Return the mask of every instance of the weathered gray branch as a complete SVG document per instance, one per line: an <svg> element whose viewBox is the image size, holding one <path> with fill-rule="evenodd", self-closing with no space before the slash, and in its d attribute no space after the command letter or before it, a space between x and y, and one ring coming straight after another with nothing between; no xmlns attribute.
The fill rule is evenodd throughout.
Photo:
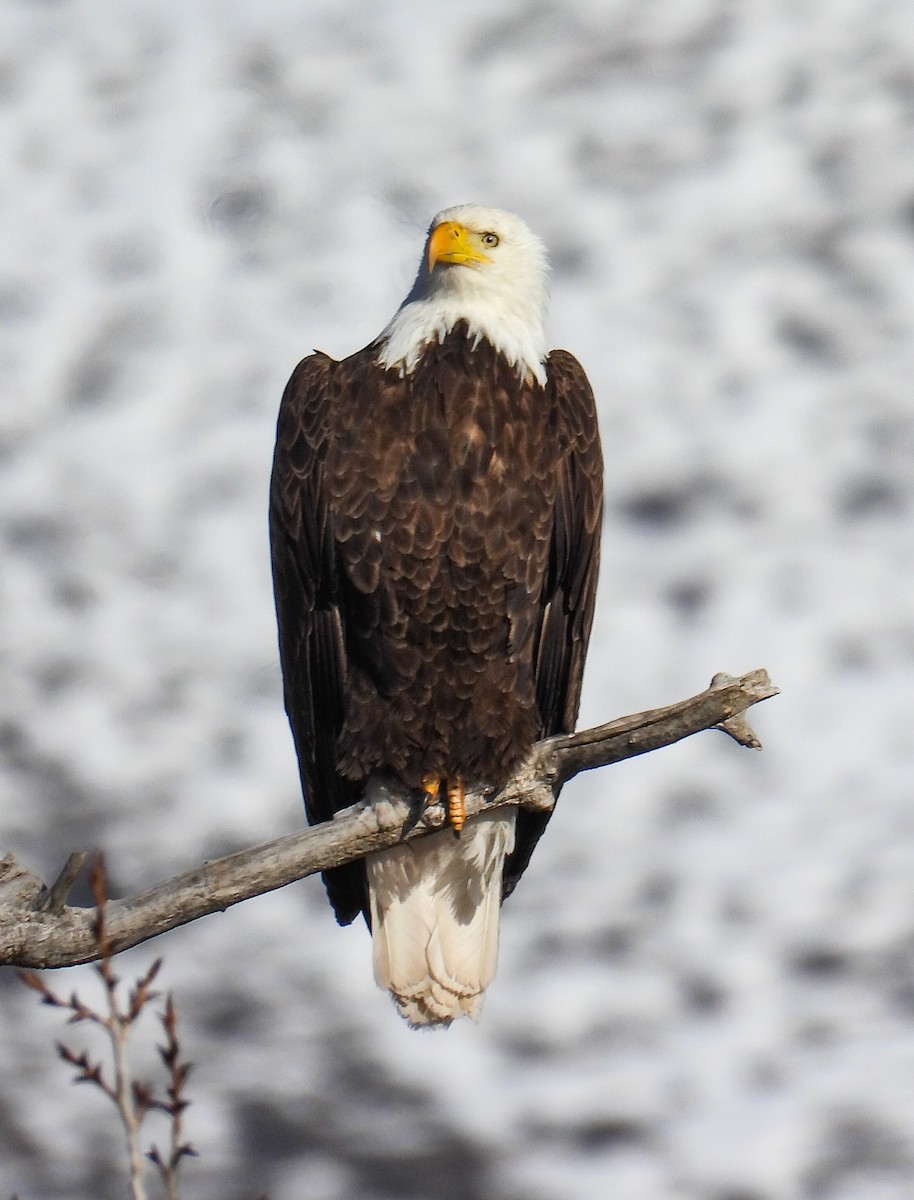
<svg viewBox="0 0 914 1200"><path fill-rule="evenodd" d="M338 814L333 822L303 830L200 866L133 897L107 902L106 931L112 951L124 950L174 928L299 879L441 827L445 818L440 805L423 810L418 798L392 785L377 788L372 798ZM526 762L497 796L469 792L465 802L470 817L492 805L511 803L546 810L554 804L556 789L576 774L654 750L708 728L719 727L744 746L761 747L742 715L749 706L778 693L763 669L737 678L717 674L706 691L673 705L632 715L580 733L549 738L537 744ZM0 861L0 964L37 968L70 966L98 957L92 909L65 906L65 900L74 879L77 860L73 855L56 883L50 889L8 855Z"/></svg>

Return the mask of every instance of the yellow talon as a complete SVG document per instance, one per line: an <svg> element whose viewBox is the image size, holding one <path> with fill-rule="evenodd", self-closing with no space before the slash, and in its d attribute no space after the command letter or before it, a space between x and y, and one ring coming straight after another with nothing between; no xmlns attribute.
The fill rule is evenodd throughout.
<svg viewBox="0 0 914 1200"><path fill-rule="evenodd" d="M441 779L428 775L423 777L422 784L422 789L426 796L429 804L434 803L439 795L441 784Z"/></svg>
<svg viewBox="0 0 914 1200"><path fill-rule="evenodd" d="M447 805L450 824L458 835L466 823L465 792L463 778L459 777L455 780L449 780L447 784Z"/></svg>

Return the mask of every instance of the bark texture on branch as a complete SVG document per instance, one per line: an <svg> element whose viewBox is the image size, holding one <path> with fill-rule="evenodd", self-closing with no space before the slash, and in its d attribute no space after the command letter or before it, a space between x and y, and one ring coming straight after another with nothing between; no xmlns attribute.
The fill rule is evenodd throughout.
<svg viewBox="0 0 914 1200"><path fill-rule="evenodd" d="M300 831L197 867L135 896L107 902L106 933L112 953L127 949L176 927L310 875L439 828L446 818L440 804L422 811L420 798L391 783L377 788L371 798L340 813L334 821ZM675 704L624 717L599 727L538 742L529 757L497 797L474 791L465 797L468 817L492 805L512 803L542 809L554 806L555 788L579 773L654 750L708 728L720 728L744 746L761 748L742 714L750 706L778 693L762 669L737 678L717 674L706 691ZM0 862L0 964L34 968L64 967L93 960L98 956L93 909L68 907L64 901L74 879L75 859L72 855L60 878L49 888L8 854Z"/></svg>

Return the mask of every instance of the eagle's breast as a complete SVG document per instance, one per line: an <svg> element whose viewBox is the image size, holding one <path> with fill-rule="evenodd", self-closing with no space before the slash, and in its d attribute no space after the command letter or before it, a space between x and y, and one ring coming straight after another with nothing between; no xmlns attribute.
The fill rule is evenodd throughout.
<svg viewBox="0 0 914 1200"><path fill-rule="evenodd" d="M340 750L340 769L351 778L366 778L375 768L393 768L415 786L427 774L457 774L484 783L500 784L539 733L527 622L519 639L515 617L535 596L545 572L555 494L554 474L544 469L549 428L543 388L526 381L486 342L475 344L459 327L430 347L409 376L380 368L365 355L344 362L325 467L333 535L338 546L339 586L345 604L350 672Z"/></svg>

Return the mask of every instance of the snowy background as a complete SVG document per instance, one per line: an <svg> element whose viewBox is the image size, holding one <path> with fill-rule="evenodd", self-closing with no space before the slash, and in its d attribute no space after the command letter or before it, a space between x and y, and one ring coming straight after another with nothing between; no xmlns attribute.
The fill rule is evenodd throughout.
<svg viewBox="0 0 914 1200"><path fill-rule="evenodd" d="M187 1130L202 1156L184 1168L187 1200L572 1200L911 1200L914 1181L914 30L910 0L575 0L357 3L353 0L45 0L5 0L0 12L0 736L3 845L49 879L72 848L105 847L115 894L141 889L208 858L294 830L303 820L291 744L281 704L266 542L265 501L276 410L287 374L313 346L341 357L379 332L410 285L430 215L469 199L516 209L548 242L554 266L550 334L584 362L599 397L608 472L603 578L581 720L588 724L697 692L714 672L766 667L784 693L752 714L766 751L753 755L714 733L574 782L504 917L500 971L480 1023L433 1036L409 1033L372 981L366 931L337 929L316 879L173 933L119 961L128 976L163 954L193 1072ZM101 1096L73 1085L51 1048L62 1022L5 972L1 975L0 1197L111 1200L124 1194L118 1132ZM92 995L92 972L80 968L50 981ZM152 1067L152 1020L137 1065Z"/></svg>

